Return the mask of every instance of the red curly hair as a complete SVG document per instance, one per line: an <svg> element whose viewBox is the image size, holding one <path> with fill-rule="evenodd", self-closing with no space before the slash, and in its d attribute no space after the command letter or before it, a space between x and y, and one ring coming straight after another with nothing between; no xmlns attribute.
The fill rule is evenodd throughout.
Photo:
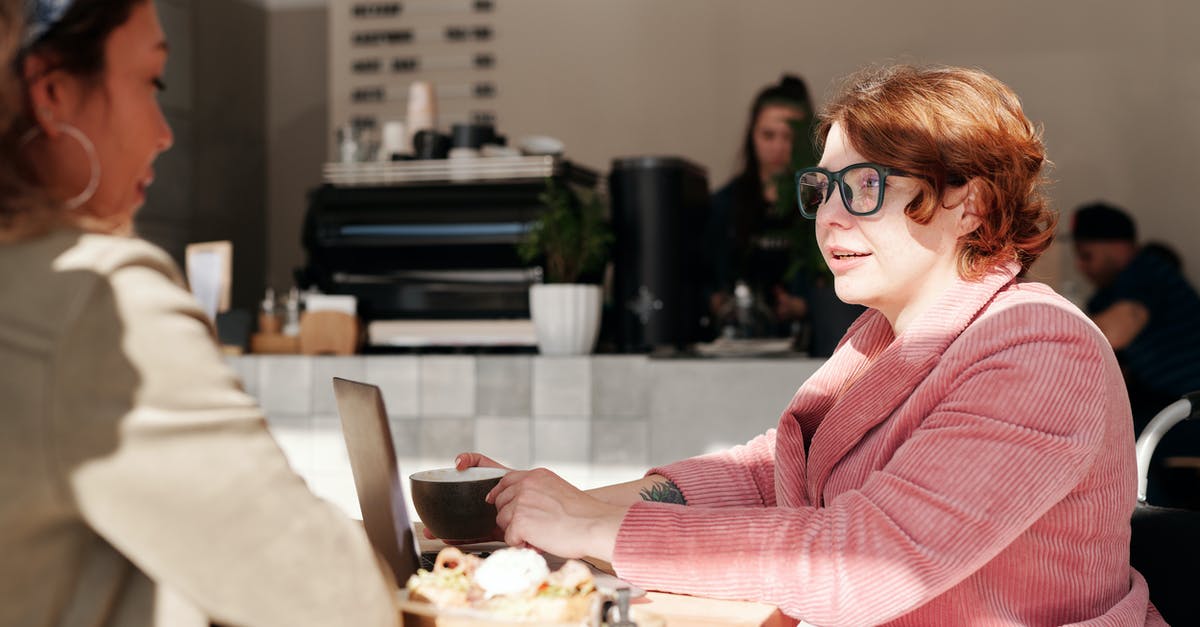
<svg viewBox="0 0 1200 627"><path fill-rule="evenodd" d="M914 174L921 190L905 211L908 218L926 225L941 206L945 190L973 180L981 226L960 239L959 270L962 277L975 280L1000 264L1017 261L1024 272L1050 246L1058 217L1050 208L1042 190L1046 182L1042 168L1048 164L1040 131L1024 114L1016 95L997 79L979 70L949 67L916 67L904 65L864 70L848 78L840 93L821 110L815 140L821 149L833 122L839 123L853 147L870 161Z"/></svg>

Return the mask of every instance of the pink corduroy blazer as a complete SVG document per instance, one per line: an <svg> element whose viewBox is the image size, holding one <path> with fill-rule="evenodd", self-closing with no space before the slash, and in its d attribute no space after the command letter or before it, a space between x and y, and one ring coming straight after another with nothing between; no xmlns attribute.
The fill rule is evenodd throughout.
<svg viewBox="0 0 1200 627"><path fill-rule="evenodd" d="M1149 600L1146 581L1129 565L1130 517L1135 504L1136 477L1131 415L1118 364L1101 333L1077 308L1042 284L1017 282L1015 264L973 281L959 281L897 338L882 314L869 310L852 326L835 354L799 389L774 430L730 451L694 458L652 470L674 480L686 497L688 506L646 502L633 505L620 527L613 563L619 576L645 587L722 598L753 599L778 605L790 616L818 625L1122 625L1163 624Z"/></svg>

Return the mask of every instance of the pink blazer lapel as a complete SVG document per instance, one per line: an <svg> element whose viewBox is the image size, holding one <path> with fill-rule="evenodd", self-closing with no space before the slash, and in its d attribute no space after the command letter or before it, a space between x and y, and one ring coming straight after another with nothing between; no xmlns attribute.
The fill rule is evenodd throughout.
<svg viewBox="0 0 1200 627"><path fill-rule="evenodd" d="M889 322L876 311L867 311L851 326L839 348L799 389L780 419L777 435L776 473L777 503L782 506L816 505L815 493L807 492L809 471L806 443L812 440L822 421L838 401L847 376L864 368L870 362L870 356L891 342L892 332Z"/></svg>
<svg viewBox="0 0 1200 627"><path fill-rule="evenodd" d="M890 325L881 313L871 311L864 315L872 317L852 331L820 373L815 398L806 398L802 390L793 404L800 424L818 421L809 450L806 472L808 497L814 505L822 505L822 490L832 470L861 440L869 431L889 417L938 363L942 354L1001 288L1010 283L1019 268L1013 263L973 282L959 280L900 337L893 339ZM866 368L838 397L838 388L850 377Z"/></svg>

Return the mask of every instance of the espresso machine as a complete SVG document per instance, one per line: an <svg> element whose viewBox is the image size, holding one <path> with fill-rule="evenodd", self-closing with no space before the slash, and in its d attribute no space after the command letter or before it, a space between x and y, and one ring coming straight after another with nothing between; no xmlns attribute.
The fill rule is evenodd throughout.
<svg viewBox="0 0 1200 627"><path fill-rule="evenodd" d="M373 163L326 164L325 184L311 191L302 235L308 263L296 272L301 287L314 286L323 293L353 295L357 299L359 315L368 323L410 320L434 321L443 320L466 321L529 320L528 288L541 280L540 269L520 261L515 247L544 209L539 197L551 176L572 185L593 189L600 177L593 171L552 155L454 161L450 159Z"/></svg>

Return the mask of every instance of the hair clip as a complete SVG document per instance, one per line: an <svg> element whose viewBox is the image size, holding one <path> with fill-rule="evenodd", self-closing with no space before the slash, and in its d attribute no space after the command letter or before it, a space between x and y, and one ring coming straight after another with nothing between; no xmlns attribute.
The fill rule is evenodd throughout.
<svg viewBox="0 0 1200 627"><path fill-rule="evenodd" d="M26 0L26 30L22 48L28 49L35 43L49 30L60 21L75 0Z"/></svg>

